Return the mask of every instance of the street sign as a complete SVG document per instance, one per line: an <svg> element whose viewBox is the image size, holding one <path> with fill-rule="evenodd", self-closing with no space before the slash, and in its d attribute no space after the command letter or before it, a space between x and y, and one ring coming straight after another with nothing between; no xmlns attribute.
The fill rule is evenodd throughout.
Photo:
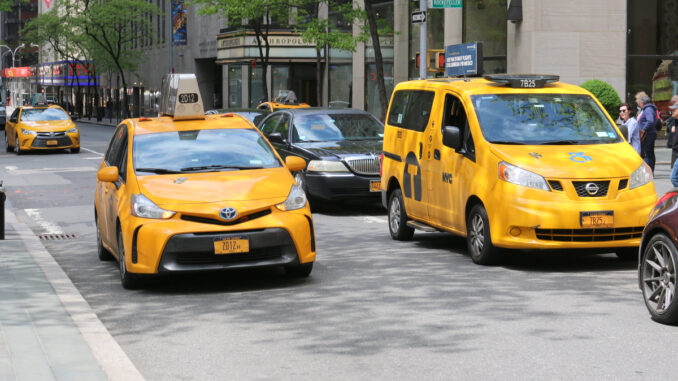
<svg viewBox="0 0 678 381"><path fill-rule="evenodd" d="M412 23L422 23L426 22L426 12L422 11L412 12Z"/></svg>
<svg viewBox="0 0 678 381"><path fill-rule="evenodd" d="M445 76L450 77L454 76L477 75L483 74L483 63L482 42L474 42L472 43L450 45L446 46L445 53Z"/></svg>
<svg viewBox="0 0 678 381"><path fill-rule="evenodd" d="M431 4L431 8L462 8L462 0L429 0Z"/></svg>

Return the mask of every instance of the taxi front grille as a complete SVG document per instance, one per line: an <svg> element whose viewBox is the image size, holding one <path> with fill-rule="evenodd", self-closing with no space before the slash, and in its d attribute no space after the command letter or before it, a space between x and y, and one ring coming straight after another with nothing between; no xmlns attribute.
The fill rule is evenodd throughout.
<svg viewBox="0 0 678 381"><path fill-rule="evenodd" d="M67 133L63 132L38 132L37 135L38 138L43 138L47 139L54 138L65 137Z"/></svg>
<svg viewBox="0 0 678 381"><path fill-rule="evenodd" d="M380 164L380 160L377 156L372 158L347 159L346 162L352 171L357 174L364 175L379 175Z"/></svg>
<svg viewBox="0 0 678 381"><path fill-rule="evenodd" d="M628 179L621 179L618 186L618 190L621 190L626 188L628 184Z"/></svg>
<svg viewBox="0 0 678 381"><path fill-rule="evenodd" d="M573 181L572 183L575 188L576 192L579 197L603 197L607 195L610 181Z"/></svg>
<svg viewBox="0 0 678 381"><path fill-rule="evenodd" d="M225 226L229 226L238 224L243 223L248 221L266 216L272 213L270 209L266 209L261 211L246 215L232 221L227 221L209 218L195 216L186 214L182 214L181 217L182 220L208 224L213 224Z"/></svg>
<svg viewBox="0 0 678 381"><path fill-rule="evenodd" d="M562 191L564 190L562 184L561 185L560 181L554 180L549 180L548 182L551 188L556 191Z"/></svg>
<svg viewBox="0 0 678 381"><path fill-rule="evenodd" d="M249 253L216 255L211 252L198 252L180 253L177 255L176 262L181 265L202 265L209 264L232 263L242 263L266 260L273 260L281 258L283 251L282 247L266 247L249 250Z"/></svg>
<svg viewBox="0 0 678 381"><path fill-rule="evenodd" d="M34 147L48 147L65 146L69 146L73 144L70 138L66 136L60 137L53 137L45 138L38 136L33 142L31 146ZM56 141L56 144L47 144L48 141Z"/></svg>
<svg viewBox="0 0 678 381"><path fill-rule="evenodd" d="M639 227L617 228L583 229L535 229L537 238L542 240L568 242L600 242L626 240L641 237L644 227L640 226Z"/></svg>

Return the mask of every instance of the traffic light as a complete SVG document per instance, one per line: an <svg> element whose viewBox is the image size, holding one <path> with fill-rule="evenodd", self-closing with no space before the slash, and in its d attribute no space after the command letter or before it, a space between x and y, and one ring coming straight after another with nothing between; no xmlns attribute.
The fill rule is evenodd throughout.
<svg viewBox="0 0 678 381"><path fill-rule="evenodd" d="M445 68L445 52L436 52L436 68L444 70Z"/></svg>
<svg viewBox="0 0 678 381"><path fill-rule="evenodd" d="M415 59L415 67L418 69L420 66L420 53L418 52L416 52Z"/></svg>

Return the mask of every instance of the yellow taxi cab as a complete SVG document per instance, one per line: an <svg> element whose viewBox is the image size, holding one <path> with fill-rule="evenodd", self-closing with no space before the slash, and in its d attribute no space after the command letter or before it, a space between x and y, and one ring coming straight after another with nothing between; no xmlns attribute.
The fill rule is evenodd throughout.
<svg viewBox="0 0 678 381"><path fill-rule="evenodd" d="M57 105L49 105L37 106L25 106L17 107L6 122L5 135L6 152L14 152L21 154L26 151L33 150L60 149L69 149L73 153L78 153L80 149L80 135L79 130L65 111Z"/></svg>
<svg viewBox="0 0 678 381"><path fill-rule="evenodd" d="M501 249L606 249L623 258L636 257L644 225L657 199L651 170L625 140L614 122L590 93L580 87L558 82L560 77L551 75L497 75L471 79L444 78L404 82L397 85L391 100L385 127L382 164L382 201L387 208L390 233L395 240L410 240L415 230L451 232L465 237L472 260L479 264L494 264L500 259Z"/></svg>
<svg viewBox="0 0 678 381"><path fill-rule="evenodd" d="M99 258L104 261L113 255L118 261L122 285L126 288L138 287L144 275L150 274L275 266L282 266L290 276L307 277L311 272L316 256L313 222L306 196L289 171L300 171L306 166L303 159L291 155L283 162L267 140L246 118L232 114L205 116L196 79L192 74L167 75L163 83L163 92L168 98L162 100L160 117L124 120L115 130L97 174L95 194L95 217Z"/></svg>
<svg viewBox="0 0 678 381"><path fill-rule="evenodd" d="M258 105L257 109L263 110L267 110L271 112L286 109L307 108L311 106L304 102L298 102L294 91L290 90L280 90L278 94L273 101L263 102Z"/></svg>

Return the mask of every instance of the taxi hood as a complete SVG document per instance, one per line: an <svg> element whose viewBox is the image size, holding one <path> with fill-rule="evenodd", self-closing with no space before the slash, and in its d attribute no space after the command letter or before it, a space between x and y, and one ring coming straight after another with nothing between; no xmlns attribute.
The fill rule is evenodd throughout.
<svg viewBox="0 0 678 381"><path fill-rule="evenodd" d="M533 172L547 178L580 179L587 179L627 177L642 164L642 159L627 142L610 144L578 145L508 145L490 144L491 150L499 159Z"/></svg>
<svg viewBox="0 0 678 381"><path fill-rule="evenodd" d="M292 176L285 167L278 168L217 172L184 173L178 174L138 176L137 181L141 192L160 207L181 204L200 204L227 201L244 201L286 198L294 181Z"/></svg>
<svg viewBox="0 0 678 381"><path fill-rule="evenodd" d="M74 126L74 123L70 120L52 120L50 121L22 121L20 125L30 128L39 132L43 132L58 131L66 130Z"/></svg>

